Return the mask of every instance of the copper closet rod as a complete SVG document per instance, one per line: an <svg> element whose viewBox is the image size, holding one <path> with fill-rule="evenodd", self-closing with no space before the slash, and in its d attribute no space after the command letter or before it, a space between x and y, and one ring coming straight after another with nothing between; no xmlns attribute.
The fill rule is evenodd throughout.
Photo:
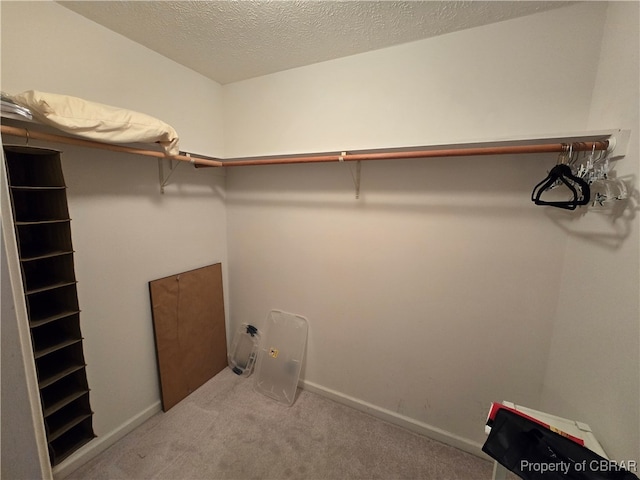
<svg viewBox="0 0 640 480"><path fill-rule="evenodd" d="M555 153L569 152L570 148L573 152L582 151L603 151L608 149L610 143L606 140L601 141L579 142L570 144L562 143L512 146L476 147L468 147L441 149L406 151L364 153L351 154L347 152L340 154L331 154L311 156L269 157L234 160L230 159L224 160L224 166L229 167L239 166L308 163L350 161L407 159L491 155L518 154Z"/></svg>
<svg viewBox="0 0 640 480"><path fill-rule="evenodd" d="M189 155L168 156L159 151L147 150L57 135L28 131L27 129L2 125L0 130L4 134L53 142L87 147L181 161L191 162L197 166L228 167L263 165L330 162L372 160L410 159L425 158L471 156L515 154L558 153L573 151L602 151L608 149L610 143L606 140L570 143L571 145L564 143L484 147L468 147L426 150L361 153L352 154L345 152L341 154L329 154L306 156L274 157L267 157L220 161L201 158Z"/></svg>

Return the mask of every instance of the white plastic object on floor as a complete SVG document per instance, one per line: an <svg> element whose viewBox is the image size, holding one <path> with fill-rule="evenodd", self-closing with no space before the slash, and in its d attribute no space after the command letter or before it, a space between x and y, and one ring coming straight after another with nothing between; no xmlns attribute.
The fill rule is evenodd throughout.
<svg viewBox="0 0 640 480"><path fill-rule="evenodd" d="M268 315L262 333L263 338L259 349L256 367L255 390L273 399L290 406L294 403L307 340L308 322L306 317L277 310L271 310Z"/></svg>

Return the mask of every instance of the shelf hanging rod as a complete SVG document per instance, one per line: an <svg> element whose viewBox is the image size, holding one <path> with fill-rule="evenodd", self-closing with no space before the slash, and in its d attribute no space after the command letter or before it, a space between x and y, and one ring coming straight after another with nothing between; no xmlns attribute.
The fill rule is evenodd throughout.
<svg viewBox="0 0 640 480"><path fill-rule="evenodd" d="M8 135L22 137L26 138L27 140L32 139L79 146L119 152L135 154L157 158L189 162L199 166L219 167L223 165L222 161L206 159L188 155L167 156L164 152L151 150L146 150L137 148L111 144L58 135L44 133L35 131L31 131L23 128L1 125L1 133Z"/></svg>
<svg viewBox="0 0 640 480"><path fill-rule="evenodd" d="M469 147L428 150L384 152L361 153L351 154L344 152L337 154L328 154L309 156L275 157L268 157L232 160L225 160L222 166L229 167L261 165L331 162L371 160L384 160L430 158L469 156L480 156L514 154L559 153L568 152L570 145L573 152L590 151L606 151L609 147L609 140L601 140L599 141L576 142L571 144L563 143L482 147Z"/></svg>

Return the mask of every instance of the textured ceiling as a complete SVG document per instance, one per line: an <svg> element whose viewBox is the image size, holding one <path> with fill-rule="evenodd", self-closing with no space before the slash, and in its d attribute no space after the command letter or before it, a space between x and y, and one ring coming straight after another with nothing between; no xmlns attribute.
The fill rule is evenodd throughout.
<svg viewBox="0 0 640 480"><path fill-rule="evenodd" d="M220 83L224 84L302 66L505 20L563 6L572 2L546 1L332 1L315 0L298 1L245 0L241 1L58 1L64 6L108 28Z"/></svg>

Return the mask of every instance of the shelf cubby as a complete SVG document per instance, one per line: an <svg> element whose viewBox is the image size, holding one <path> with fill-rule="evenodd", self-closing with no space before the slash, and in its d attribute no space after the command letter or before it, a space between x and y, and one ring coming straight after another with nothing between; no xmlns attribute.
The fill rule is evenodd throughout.
<svg viewBox="0 0 640 480"><path fill-rule="evenodd" d="M29 261L67 253L73 253L69 220L64 220L58 222L27 224L19 225L17 229L18 245L19 253L21 261Z"/></svg>
<svg viewBox="0 0 640 480"><path fill-rule="evenodd" d="M10 185L14 187L65 187L64 177L59 156L59 152L43 149L37 149L26 147L13 146L5 148L8 176Z"/></svg>
<svg viewBox="0 0 640 480"><path fill-rule="evenodd" d="M77 296L77 292L75 284L71 284L52 289L26 294L27 305L31 326L35 326L55 320L58 318L74 314L79 312L79 308Z"/></svg>
<svg viewBox="0 0 640 480"><path fill-rule="evenodd" d="M17 224L34 224L65 220L69 220L68 208L66 198L66 192L64 188L54 189L35 189L11 188L11 193L13 204L15 220Z"/></svg>
<svg viewBox="0 0 640 480"><path fill-rule="evenodd" d="M53 441L84 420L92 415L89 403L89 397L88 392L86 393L45 418L45 423L49 441Z"/></svg>
<svg viewBox="0 0 640 480"><path fill-rule="evenodd" d="M35 359L39 385L40 389L47 387L60 380L68 375L84 368L85 364L81 341L77 341L72 344L43 356L41 356Z"/></svg>
<svg viewBox="0 0 640 480"><path fill-rule="evenodd" d="M89 392L85 371L81 369L70 374L58 381L43 389L41 393L42 406L44 416L47 417L73 401Z"/></svg>
<svg viewBox="0 0 640 480"><path fill-rule="evenodd" d="M82 340L78 317L74 315L38 326L31 329L32 341L34 353L34 357L38 358L66 347Z"/></svg>
<svg viewBox="0 0 640 480"><path fill-rule="evenodd" d="M70 429L62 435L49 443L49 452L52 465L56 465L66 458L72 453L90 441L95 437L92 427L91 417L88 417Z"/></svg>
<svg viewBox="0 0 640 480"><path fill-rule="evenodd" d="M23 262L22 267L24 287L27 294L31 294L40 291L44 291L75 283L75 275L73 259L73 255L69 253L64 255L51 256L29 261Z"/></svg>

